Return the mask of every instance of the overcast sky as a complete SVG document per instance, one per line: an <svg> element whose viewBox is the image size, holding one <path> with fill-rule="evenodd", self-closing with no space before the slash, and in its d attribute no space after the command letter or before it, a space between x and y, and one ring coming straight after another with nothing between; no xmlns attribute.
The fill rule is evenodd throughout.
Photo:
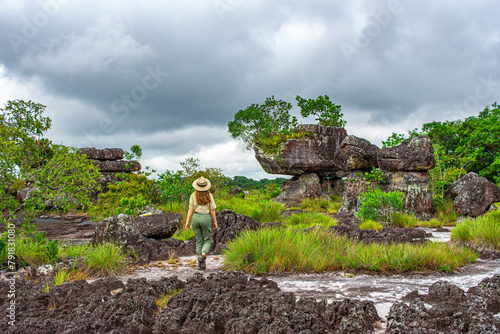
<svg viewBox="0 0 500 334"><path fill-rule="evenodd" d="M150 166L160 172L180 169L180 163L188 157L199 158L203 167L219 167L229 176L242 175L256 179L276 177L263 172L252 151L245 151L243 143L230 138L227 127L237 111L273 95L294 105L293 114L299 116L294 97L314 98L326 94L342 108L348 134L364 138L379 146L393 132L404 133L427 122L457 119L475 115L487 105L500 100L500 1L433 1L229 0L118 0L42 0L38 1L0 0L0 104L16 99L32 100L47 106L46 113L52 120L52 128L46 135L57 143L78 147L119 147L125 149L136 143L143 148L142 166ZM314 123L314 119L298 118L303 123Z"/></svg>

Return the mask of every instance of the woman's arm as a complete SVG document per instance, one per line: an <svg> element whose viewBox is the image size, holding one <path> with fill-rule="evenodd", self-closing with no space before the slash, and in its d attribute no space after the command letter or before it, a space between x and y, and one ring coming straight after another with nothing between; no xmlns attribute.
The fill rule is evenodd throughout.
<svg viewBox="0 0 500 334"><path fill-rule="evenodd" d="M188 229L189 223L191 219L191 217L194 211L194 209L189 209L188 212L186 220L185 228Z"/></svg>
<svg viewBox="0 0 500 334"><path fill-rule="evenodd" d="M217 221L216 219L215 210L211 209L210 211L214 224L214 229L216 230L218 227Z"/></svg>

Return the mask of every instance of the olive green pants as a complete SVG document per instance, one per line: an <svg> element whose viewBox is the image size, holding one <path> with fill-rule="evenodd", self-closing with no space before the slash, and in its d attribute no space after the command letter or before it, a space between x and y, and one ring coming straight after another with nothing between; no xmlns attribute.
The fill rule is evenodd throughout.
<svg viewBox="0 0 500 334"><path fill-rule="evenodd" d="M212 219L210 214L198 214L193 214L192 223L195 235L197 256L201 256L201 253L208 254L212 243Z"/></svg>

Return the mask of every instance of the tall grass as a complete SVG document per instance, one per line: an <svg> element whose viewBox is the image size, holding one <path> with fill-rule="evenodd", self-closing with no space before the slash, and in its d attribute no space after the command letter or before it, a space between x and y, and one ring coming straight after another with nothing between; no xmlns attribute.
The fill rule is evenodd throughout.
<svg viewBox="0 0 500 334"><path fill-rule="evenodd" d="M286 226L289 227L304 229L314 226L320 226L327 227L337 225L334 219L327 215L320 213L301 212L301 213L291 215L284 220Z"/></svg>
<svg viewBox="0 0 500 334"><path fill-rule="evenodd" d="M326 199L322 198L316 198L314 199L308 198L301 201L300 208L304 210L323 213L327 212L332 214L337 213L342 204L342 200L338 201L330 201Z"/></svg>
<svg viewBox="0 0 500 334"><path fill-rule="evenodd" d="M87 252L91 250L92 247L90 246L86 243L81 243L83 244L75 245L67 244L59 247L58 257L62 259L67 258L74 258L83 257Z"/></svg>
<svg viewBox="0 0 500 334"><path fill-rule="evenodd" d="M467 219L457 224L451 231L451 238L455 240L471 243L480 246L484 246L493 249L500 250L500 211L494 211L478 217L475 219Z"/></svg>
<svg viewBox="0 0 500 334"><path fill-rule="evenodd" d="M379 222L368 219L360 224L359 227L360 229L371 230L377 230L377 231L383 227L383 225Z"/></svg>
<svg viewBox="0 0 500 334"><path fill-rule="evenodd" d="M264 229L257 231L246 231L239 237L229 243L225 252L225 270L240 270L253 273L308 272L318 272L336 270L364 270L388 272L429 271L436 270L448 270L476 261L478 254L464 247L453 246L443 243L428 243L423 245L401 244L366 244L350 240L338 235L329 233L326 229L318 228L309 233L299 233L290 229Z"/></svg>
<svg viewBox="0 0 500 334"><path fill-rule="evenodd" d="M399 227L410 228L418 226L420 222L415 216L405 213L398 212L394 212L392 215L392 225Z"/></svg>
<svg viewBox="0 0 500 334"><path fill-rule="evenodd" d="M455 225L456 220L458 219L459 215L454 209L454 203L452 199L450 198L443 198L440 202L436 207L436 212L435 219L438 221L442 222L442 225Z"/></svg>
<svg viewBox="0 0 500 334"><path fill-rule="evenodd" d="M103 277L116 276L122 273L127 263L125 260L126 256L122 249L119 245L112 243L105 243L98 245L86 254L84 258L85 264L90 274L97 277Z"/></svg>

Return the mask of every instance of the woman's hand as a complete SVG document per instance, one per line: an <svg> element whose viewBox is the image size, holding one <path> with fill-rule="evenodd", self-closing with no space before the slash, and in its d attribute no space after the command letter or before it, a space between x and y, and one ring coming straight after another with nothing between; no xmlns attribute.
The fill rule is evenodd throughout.
<svg viewBox="0 0 500 334"><path fill-rule="evenodd" d="M214 222L214 229L215 231L218 227L217 222Z"/></svg>

